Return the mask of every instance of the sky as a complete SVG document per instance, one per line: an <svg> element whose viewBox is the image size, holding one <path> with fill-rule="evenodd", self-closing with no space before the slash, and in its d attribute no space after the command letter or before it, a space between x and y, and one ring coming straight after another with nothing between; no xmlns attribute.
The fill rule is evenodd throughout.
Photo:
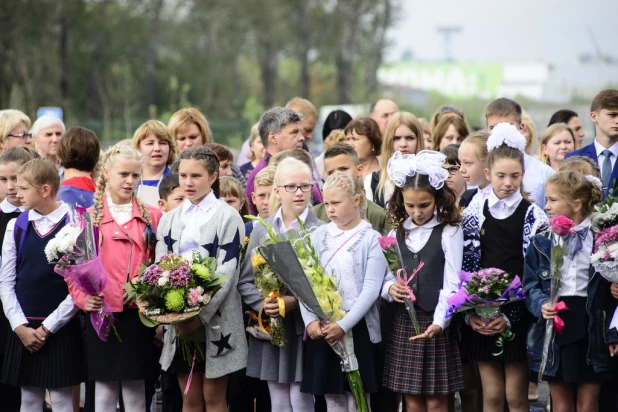
<svg viewBox="0 0 618 412"><path fill-rule="evenodd" d="M513 2L497 0L400 0L403 5L401 16L395 27L388 34L392 44L386 54L386 60L390 62L399 60L405 50L411 50L416 61L443 61L445 56L444 38L436 29L441 26L459 26L463 30L453 36L451 50L456 62L540 63L567 64L576 62L581 54L596 54L596 49L589 33L590 28L602 52L618 61L618 0L521 0Z"/></svg>

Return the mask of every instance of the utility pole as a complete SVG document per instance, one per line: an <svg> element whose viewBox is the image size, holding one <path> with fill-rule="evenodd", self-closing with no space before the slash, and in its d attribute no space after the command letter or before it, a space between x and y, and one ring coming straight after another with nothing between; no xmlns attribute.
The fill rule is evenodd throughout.
<svg viewBox="0 0 618 412"><path fill-rule="evenodd" d="M453 35L461 32L462 30L461 26L442 26L437 29L439 33L443 36L444 40L445 52L445 62L453 62L454 60L452 52L452 43Z"/></svg>

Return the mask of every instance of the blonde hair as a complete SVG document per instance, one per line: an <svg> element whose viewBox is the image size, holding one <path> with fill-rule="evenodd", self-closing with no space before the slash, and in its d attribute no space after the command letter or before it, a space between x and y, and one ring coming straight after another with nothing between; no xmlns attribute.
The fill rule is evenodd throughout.
<svg viewBox="0 0 618 412"><path fill-rule="evenodd" d="M178 151L175 139L173 138L165 124L157 120L149 120L141 125L135 132L132 139L132 147L140 152L140 145L143 140L152 135L153 135L160 140L168 143L169 149L168 159L166 164L169 165L173 164L176 159L177 153Z"/></svg>
<svg viewBox="0 0 618 412"><path fill-rule="evenodd" d="M248 154L247 158L252 161L256 159L255 154L251 148L255 140L259 138L259 132L258 125L259 127L259 122L253 125L250 132L249 139L248 138L250 150Z"/></svg>
<svg viewBox="0 0 618 412"><path fill-rule="evenodd" d="M487 164L488 153L487 146L487 141L490 134L486 130L482 130L473 133L466 137L462 143L462 144L467 143L475 146L476 150L476 158L482 163L486 166Z"/></svg>
<svg viewBox="0 0 618 412"><path fill-rule="evenodd" d="M318 117L318 113L315 107L309 100L302 98L298 97L294 97L286 103L285 108L293 110L301 114L305 120L311 119L317 121Z"/></svg>
<svg viewBox="0 0 618 412"><path fill-rule="evenodd" d="M431 137L433 137L432 130L428 121L424 118L418 118L419 124L420 124L424 134L428 134Z"/></svg>
<svg viewBox="0 0 618 412"><path fill-rule="evenodd" d="M273 179L273 188L282 184L284 178L291 173L299 171L306 173L310 182L312 179L312 170L302 161L292 157L284 158L277 166ZM270 214L274 213L281 206L281 202L277 197L271 195L269 201L269 210Z"/></svg>
<svg viewBox="0 0 618 412"><path fill-rule="evenodd" d="M278 153L271 158L269 164L271 166L278 166L284 159L289 158L293 158L300 161L308 167L313 174L313 161L309 153L303 149L299 148L296 148L283 151Z"/></svg>
<svg viewBox="0 0 618 412"><path fill-rule="evenodd" d="M547 128L543 134L540 144L539 155L539 160L546 164L550 164L549 160L543 151L543 147L547 145L550 139L556 135L565 131L568 131L573 141L575 148L576 142L575 137L572 130L564 123L555 123Z"/></svg>
<svg viewBox="0 0 618 412"><path fill-rule="evenodd" d="M111 170L118 161L125 160L132 160L137 161L141 167L142 157L141 153L129 146L117 144L108 149L105 153L101 162L101 168ZM103 217L105 193L107 189L107 180L101 171L98 179L96 191L94 197L95 213L93 219L93 225L99 225ZM151 226L150 214L147 208L134 193L133 198L137 203L142 217L148 226Z"/></svg>
<svg viewBox="0 0 618 412"><path fill-rule="evenodd" d="M211 131L209 125L209 123L203 114L198 110L194 108L185 108L174 113L170 119L167 126L173 138L176 138L177 134L189 128L193 123L197 126L202 136L202 144L210 143L213 140Z"/></svg>
<svg viewBox="0 0 618 412"><path fill-rule="evenodd" d="M597 163L593 160L587 157L583 156L571 156L562 162L559 167L559 172L566 171L574 171L582 173L585 175L591 175L595 177L600 178L600 169Z"/></svg>
<svg viewBox="0 0 618 412"><path fill-rule="evenodd" d="M362 216L367 204L363 186L359 179L345 172L336 171L327 177L322 190L331 189L336 189L345 193L348 197L352 198L356 195L360 195L360 202L359 206Z"/></svg>
<svg viewBox="0 0 618 412"><path fill-rule="evenodd" d="M260 171L255 175L254 184L254 188L273 186L275 172L277 167L271 166L265 168Z"/></svg>
<svg viewBox="0 0 618 412"><path fill-rule="evenodd" d="M581 201L581 212L584 217L588 217L594 210L594 205L602 200L602 192L596 184L588 180L582 173L573 171L559 171L550 177L547 181L546 186L551 184L557 187L565 201L573 208L576 201Z"/></svg>
<svg viewBox="0 0 618 412"><path fill-rule="evenodd" d="M536 147L538 138L537 131L535 124L531 118L524 109L522 112L522 122L525 126L525 131L530 134L530 139L528 140L525 148L525 152L531 156L536 151ZM523 134L527 139L526 133Z"/></svg>
<svg viewBox="0 0 618 412"><path fill-rule="evenodd" d="M233 177L229 176L219 177L219 191L220 189L219 197L236 197L242 202L242 206L240 211L241 217L251 214L248 205L248 201L243 187L240 181Z"/></svg>
<svg viewBox="0 0 618 412"><path fill-rule="evenodd" d="M403 125L409 128L416 135L416 147L414 153L417 153L424 149L424 141L423 130L416 116L408 112L396 112L387 123L383 136L380 158L380 179L377 188L377 193L384 198L387 183L390 179L386 170L388 162L394 153L393 146L393 139L397 128Z"/></svg>
<svg viewBox="0 0 618 412"><path fill-rule="evenodd" d="M12 109L8 109L4 110L0 110L0 148L4 148L4 140L12 130L19 126L20 123L24 123L24 124L29 130L31 126L31 121L29 117L21 111Z"/></svg>
<svg viewBox="0 0 618 412"><path fill-rule="evenodd" d="M346 136L343 129L333 129L330 133L324 140L323 151L326 151L336 144L345 143L346 139Z"/></svg>
<svg viewBox="0 0 618 412"><path fill-rule="evenodd" d="M55 165L50 160L38 158L30 160L21 166L18 170L17 174L22 176L28 183L39 190L44 185L49 185L51 190L51 198L55 198L59 190L60 184L60 179Z"/></svg>

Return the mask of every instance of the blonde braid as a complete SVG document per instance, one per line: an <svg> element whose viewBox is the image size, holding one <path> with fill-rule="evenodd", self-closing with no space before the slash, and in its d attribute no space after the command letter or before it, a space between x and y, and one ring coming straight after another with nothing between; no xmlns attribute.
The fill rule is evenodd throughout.
<svg viewBox="0 0 618 412"><path fill-rule="evenodd" d="M103 217L104 202L103 199L105 194L107 182L102 172L99 176L94 197L94 209L95 211L93 219L93 224L98 227Z"/></svg>
<svg viewBox="0 0 618 412"><path fill-rule="evenodd" d="M138 196L134 195L133 197L135 200L140 210L141 215L144 220L148 226L152 226L150 218L150 214L147 208L140 198Z"/></svg>

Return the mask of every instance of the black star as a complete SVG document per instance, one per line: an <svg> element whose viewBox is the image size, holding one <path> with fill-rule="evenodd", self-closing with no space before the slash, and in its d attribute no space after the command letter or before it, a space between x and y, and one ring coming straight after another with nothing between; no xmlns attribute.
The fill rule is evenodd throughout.
<svg viewBox="0 0 618 412"><path fill-rule="evenodd" d="M222 315L219 309L218 309L215 314L215 316L223 317L222 316Z"/></svg>
<svg viewBox="0 0 618 412"><path fill-rule="evenodd" d="M164 236L164 241L167 247L169 253L173 252L173 244L178 240L173 239L171 235L171 228L170 231L169 230L168 235Z"/></svg>
<svg viewBox="0 0 618 412"><path fill-rule="evenodd" d="M230 261L235 258L237 259L237 266L239 262L237 258L239 257L241 245L240 240L239 231L237 230L233 240L229 243L221 245L221 249L226 252L225 258L223 260L222 264L224 264L228 261Z"/></svg>
<svg viewBox="0 0 618 412"><path fill-rule="evenodd" d="M218 356L226 349L232 349L228 342L231 335L231 333L227 335L223 335L223 333L221 333L221 337L219 340L215 341L210 341L219 348L218 349L216 356Z"/></svg>
<svg viewBox="0 0 618 412"><path fill-rule="evenodd" d="M215 232L215 236L212 242L207 244L201 245L201 247L205 249L209 253L209 257L214 257L216 258L217 249L219 248L219 241L218 236Z"/></svg>

